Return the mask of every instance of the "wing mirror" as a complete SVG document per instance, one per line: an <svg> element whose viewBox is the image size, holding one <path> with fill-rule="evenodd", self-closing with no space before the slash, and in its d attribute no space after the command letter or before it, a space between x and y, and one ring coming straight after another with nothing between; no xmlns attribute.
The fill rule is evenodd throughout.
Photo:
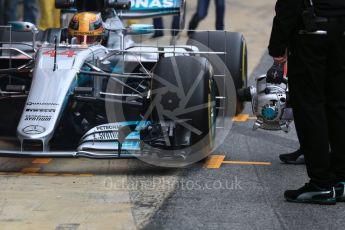
<svg viewBox="0 0 345 230"><path fill-rule="evenodd" d="M11 21L7 23L11 26L11 30L17 32L27 32L38 33L39 31L35 25L29 22L13 21Z"/></svg>
<svg viewBox="0 0 345 230"><path fill-rule="evenodd" d="M39 32L38 28L33 24L29 22L15 21L11 21L7 23L11 26L11 30L15 32L31 32L32 34L32 44L33 50L36 50L36 37Z"/></svg>

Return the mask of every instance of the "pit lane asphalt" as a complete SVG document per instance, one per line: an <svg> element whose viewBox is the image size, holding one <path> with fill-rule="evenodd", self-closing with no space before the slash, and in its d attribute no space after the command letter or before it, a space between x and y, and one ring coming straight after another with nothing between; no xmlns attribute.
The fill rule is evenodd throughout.
<svg viewBox="0 0 345 230"><path fill-rule="evenodd" d="M237 165L224 164L220 169L205 169L203 164L199 163L183 169L162 169L147 165L135 160L96 161L83 159L54 159L39 163L32 159L18 159L0 158L0 229L155 229L343 229L344 203L329 207L313 205L292 204L284 202L282 195L284 190L301 186L307 180L304 166L283 165L279 161L277 154L294 150L299 146L293 129L289 134L278 132L251 131L253 120L242 123L235 123L231 133L225 142L214 154L224 154L227 160L254 161L272 162L271 166ZM248 43L249 51L251 80L253 84L253 77L263 74L271 63L266 53L261 59L262 53L266 49L274 2L270 0L227 0L230 19L225 21L228 29L244 32ZM200 28L214 28L213 5L209 13L212 19L201 22ZM192 10L195 5L192 1L188 10ZM246 113L252 114L248 105Z"/></svg>
<svg viewBox="0 0 345 230"><path fill-rule="evenodd" d="M243 123L235 123L231 133L223 144L216 152L225 154L227 160L255 161L271 162L272 166L250 165L222 165L221 169L206 169L201 165L196 165L181 172L180 179L185 186L181 186L170 195L149 222L144 229L244 229L344 229L343 220L345 204L340 202L335 206L326 206L286 203L283 198L283 192L287 189L295 189L307 182L305 165L289 165L281 164L278 158L278 154L296 150L299 146L294 129L288 134L279 132L251 131L253 121ZM254 71L253 76L258 76L264 73L271 64L270 58L265 54L259 65ZM213 184L214 189L207 189L205 185L216 181L227 182L233 185L228 189L220 188L219 184ZM203 184L202 189L194 184L199 183ZM245 110L249 111L248 105ZM236 188L236 181L239 182Z"/></svg>

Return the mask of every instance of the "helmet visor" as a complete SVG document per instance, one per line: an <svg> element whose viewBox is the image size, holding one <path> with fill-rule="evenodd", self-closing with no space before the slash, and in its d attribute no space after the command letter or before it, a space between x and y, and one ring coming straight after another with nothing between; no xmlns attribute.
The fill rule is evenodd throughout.
<svg viewBox="0 0 345 230"><path fill-rule="evenodd" d="M78 35L77 37L76 35L77 43L78 44L89 44L100 43L102 39L102 36L98 36L82 35Z"/></svg>

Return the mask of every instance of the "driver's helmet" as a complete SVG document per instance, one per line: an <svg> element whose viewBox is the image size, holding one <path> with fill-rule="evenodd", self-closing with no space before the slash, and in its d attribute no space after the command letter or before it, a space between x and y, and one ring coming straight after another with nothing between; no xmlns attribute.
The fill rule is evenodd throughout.
<svg viewBox="0 0 345 230"><path fill-rule="evenodd" d="M98 43L102 42L102 40L104 32L104 28L102 19L100 14L93 13L87 12L82 12L84 13L79 13L75 14L70 23L68 29L68 35L69 39L76 38L76 43L79 44L91 44Z"/></svg>

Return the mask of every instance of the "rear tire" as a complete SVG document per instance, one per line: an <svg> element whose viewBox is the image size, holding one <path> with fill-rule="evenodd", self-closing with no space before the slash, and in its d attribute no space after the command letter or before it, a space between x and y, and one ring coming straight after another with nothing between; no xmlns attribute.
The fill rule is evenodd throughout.
<svg viewBox="0 0 345 230"><path fill-rule="evenodd" d="M241 33L234 32L218 31L212 31L210 32L195 32L192 37L192 38L187 41L187 45L192 45L198 47L200 51L221 52L225 52L225 54L217 54L221 59L230 73L235 86L237 92L240 88L246 88L248 83L247 76L247 48L245 40ZM242 112L244 108L244 103L238 100L237 99L236 110L236 115ZM211 59L210 61L213 66L216 75L220 75L224 74L224 69L215 66ZM203 54L206 58L211 54Z"/></svg>

